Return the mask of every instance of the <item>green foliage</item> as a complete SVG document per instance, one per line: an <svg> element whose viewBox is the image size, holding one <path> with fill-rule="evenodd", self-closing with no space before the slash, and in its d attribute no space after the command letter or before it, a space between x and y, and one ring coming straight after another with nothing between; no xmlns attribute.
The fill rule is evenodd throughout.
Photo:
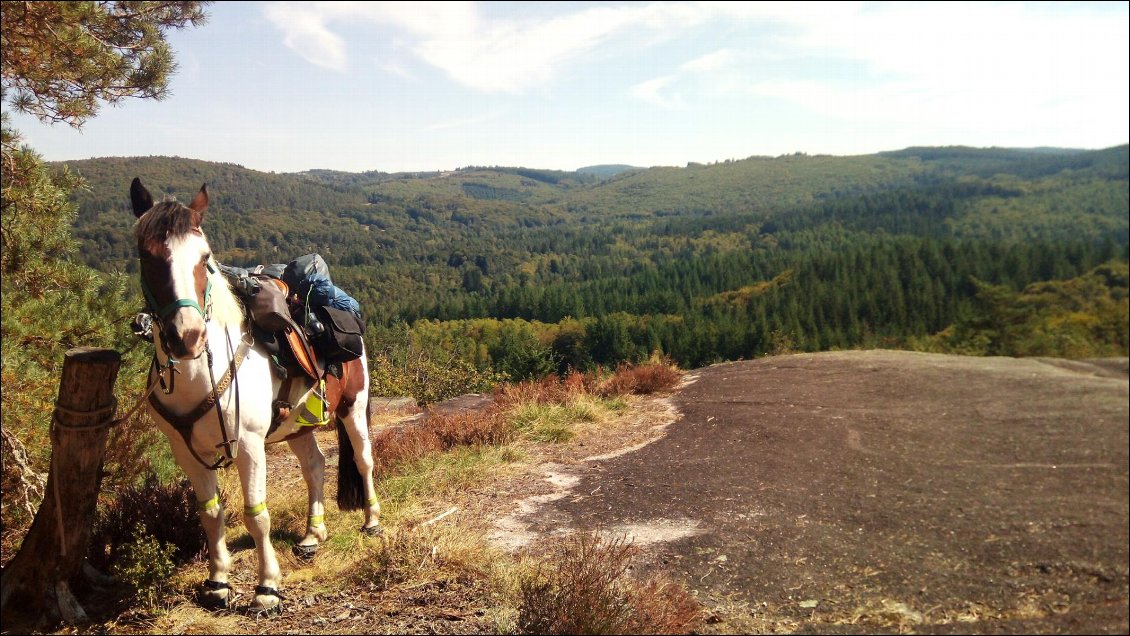
<svg viewBox="0 0 1130 636"><path fill-rule="evenodd" d="M0 364L4 388L0 415L4 429L18 436L30 450L34 464L45 470L49 445L47 431L63 356L68 349L78 346L102 346L126 352L122 370L142 367L144 358L127 337L126 321L137 311L126 300L126 282L120 275L105 274L67 260L77 247L70 235L70 225L74 217L74 207L68 200L68 189L82 186L72 174L48 171L33 150L19 147L19 137L5 123L3 127L2 198L2 250L0 254L0 321L4 338ZM138 386L141 379L129 373L119 386L128 389Z"/></svg>
<svg viewBox="0 0 1130 636"><path fill-rule="evenodd" d="M665 355L685 368L778 352L860 347L907 347L954 324L977 293L971 278L1017 291L1034 282L1070 279L1104 262L1127 258L1127 146L1100 151L923 149L852 158L791 156L619 173L607 179L518 168L468 168L449 173L268 175L225 164L163 158L106 159L68 164L93 182L89 194L80 194L77 230L87 262L109 270L134 268L123 185L134 175L171 184L169 194L189 195L207 180L217 195L209 221L210 239L221 261L244 265L279 262L316 250L330 262L335 283L360 300L375 332L398 330L399 343L371 337L375 386L432 401L456 392L486 390L482 374L519 379Z"/></svg>
<svg viewBox="0 0 1130 636"><path fill-rule="evenodd" d="M106 347L125 352L117 390L125 404L140 396L148 359L125 325L138 307L125 278L111 267L101 272L75 262L79 246L71 232L78 215L70 196L87 188L80 176L65 169L48 169L34 151L22 146L5 113L0 120L0 316L2 323L2 424L4 432L29 450L32 472L46 472L51 445L47 433L64 352L76 346ZM15 108L50 122L66 122L78 128L103 102L113 103L129 96L162 98L174 65L162 32L203 21L201 2L5 2L0 19L3 34L0 52L4 98ZM110 464L121 467L121 459L148 445L152 437L134 435L125 452L110 457ZM16 530L27 520L10 516L9 492L4 490L4 529ZM139 474L132 472L120 482L127 483Z"/></svg>
<svg viewBox="0 0 1130 636"><path fill-rule="evenodd" d="M204 23L203 2L91 2L66 0L50 2L5 2L2 14L2 77L4 90L13 89L10 102L15 109L31 114L46 122L66 122L78 128L88 118L96 114L101 102L115 103L127 97L162 98L168 94L168 79L176 66L163 32Z"/></svg>
<svg viewBox="0 0 1130 636"><path fill-rule="evenodd" d="M176 569L176 564L173 558L176 550L174 546L165 544L148 534L144 526L139 523L134 526L133 541L122 547L120 560L114 563L113 574L119 581L135 589L135 597L144 608L154 608L170 589L170 580Z"/></svg>
<svg viewBox="0 0 1130 636"><path fill-rule="evenodd" d="M477 368L469 362L441 348L422 345L419 338L410 336L406 326L400 325L386 330L371 330L367 335L370 344L370 389L373 394L381 396L412 396L419 404L424 405L468 393L490 392L505 376Z"/></svg>
<svg viewBox="0 0 1130 636"><path fill-rule="evenodd" d="M1045 356L1080 358L1128 355L1130 323L1128 272L1127 263L1112 262L1098 267L1081 276L1066 280L1033 283L1020 292L975 280L976 296L951 327L921 343L922 347L940 351L978 355Z"/></svg>

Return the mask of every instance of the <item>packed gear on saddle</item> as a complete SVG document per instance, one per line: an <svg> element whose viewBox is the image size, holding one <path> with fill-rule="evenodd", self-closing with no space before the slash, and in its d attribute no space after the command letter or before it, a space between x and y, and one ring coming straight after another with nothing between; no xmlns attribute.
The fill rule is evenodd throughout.
<svg viewBox="0 0 1130 636"><path fill-rule="evenodd" d="M222 265L218 267L250 314L252 338L268 351L275 374L284 382L274 405L275 415L272 429L297 409L296 421L302 426L320 426L328 423L332 415L328 396L338 390L344 373L344 364L362 356L364 325L358 302L332 283L326 263L319 254L308 254L286 264L260 265L251 269ZM132 326L135 334L142 339L153 341L154 319L148 312L137 315ZM294 406L288 400L292 383L305 376L309 394L304 403Z"/></svg>
<svg viewBox="0 0 1130 636"><path fill-rule="evenodd" d="M255 326L265 333L255 333L274 353L277 347L280 364L302 360L287 360L287 355L301 352L288 351L279 342L279 336L293 329L305 336L317 356L332 374L339 375L340 364L359 358L362 354L364 325L358 302L332 283L327 265L319 254L308 254L286 264L261 265L251 270L221 265L221 269L247 306Z"/></svg>

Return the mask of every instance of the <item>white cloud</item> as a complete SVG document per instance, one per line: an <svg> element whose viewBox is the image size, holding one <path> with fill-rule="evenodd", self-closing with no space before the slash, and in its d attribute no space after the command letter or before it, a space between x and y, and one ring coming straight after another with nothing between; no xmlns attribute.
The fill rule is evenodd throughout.
<svg viewBox="0 0 1130 636"><path fill-rule="evenodd" d="M632 97L667 110L708 109L718 96L786 102L790 108L845 122L891 122L911 126L916 122L947 129L1017 130L1039 126L1089 126L1096 137L1104 126L1109 135L1126 137L1128 102L1127 20L1115 5L959 3L767 3L723 2L586 5L537 5L537 10L523 14L524 3L506 3L487 8L472 2L315 2L272 4L264 11L292 49L312 64L341 71L348 67L347 44L341 34L369 27L382 42L381 59L373 64L389 73L413 78L423 68L434 67L458 84L484 93L520 94L555 81L562 73L598 55L612 57L626 46L647 48L665 43L680 45L668 51L685 51L688 57L667 67L651 66L652 78L628 86ZM701 46L712 44L717 49L703 54Z"/></svg>
<svg viewBox="0 0 1130 636"><path fill-rule="evenodd" d="M346 54L344 40L327 29L323 15L304 4L292 3L277 3L265 7L264 16L283 32L286 45L312 64L333 70L344 71L346 67Z"/></svg>
<svg viewBox="0 0 1130 636"><path fill-rule="evenodd" d="M633 96L641 100L663 108L673 109L680 108L683 104L681 95L676 95L669 97L662 95L661 91L677 79L676 75L666 75L642 82L631 87L630 91Z"/></svg>
<svg viewBox="0 0 1130 636"><path fill-rule="evenodd" d="M726 67L732 64L736 57L734 51L727 49L723 49L701 56L679 66L680 70L692 72L704 72L711 71Z"/></svg>
<svg viewBox="0 0 1130 636"><path fill-rule="evenodd" d="M702 21L705 15L701 8L687 3L659 3L644 5L597 6L543 19L484 18L475 3L461 2L408 3L382 2L317 2L313 3L277 3L267 8L266 15L283 34L286 45L313 64L337 70L346 69L346 50L342 39L331 31L329 25L366 23L389 26L401 30L406 38L403 48L416 58L442 71L456 82L486 93L519 93L552 80L560 69L621 35L641 32L663 35Z"/></svg>
<svg viewBox="0 0 1130 636"><path fill-rule="evenodd" d="M710 6L730 18L760 26L759 36L740 49L727 48L684 62L671 74L634 86L631 94L654 105L672 104L671 95L700 95L704 103L720 94L738 94L784 101L801 110L846 123L873 124L886 121L893 125L968 132L1018 138L1039 129L1050 137L1086 129L1092 140L1126 138L1130 70L1125 52L1129 38L1126 16L1065 6L1012 4L897 3L874 6L842 3L823 5L804 3L768 4L725 3Z"/></svg>
<svg viewBox="0 0 1130 636"><path fill-rule="evenodd" d="M636 98L656 106L667 109L684 109L688 106L682 94L684 87L687 92L702 94L710 92L729 92L733 87L733 76L732 69L739 57L733 50L724 49L703 55L679 65L674 73L657 77L637 84L630 88L630 94ZM694 83L701 77L706 77L712 86L710 91Z"/></svg>
<svg viewBox="0 0 1130 636"><path fill-rule="evenodd" d="M750 91L792 101L814 112L853 121L915 124L951 130L991 130L1004 137L1041 128L1050 139L1066 128L1092 127L1096 139L1104 127L1108 136L1126 128L1128 82L1126 21L1087 12L1048 12L1039 7L982 3L954 5L946 4L900 4L840 17L840 23L812 23L791 41L798 51L828 50L830 54L860 61L885 80L861 84L842 82L751 82Z"/></svg>

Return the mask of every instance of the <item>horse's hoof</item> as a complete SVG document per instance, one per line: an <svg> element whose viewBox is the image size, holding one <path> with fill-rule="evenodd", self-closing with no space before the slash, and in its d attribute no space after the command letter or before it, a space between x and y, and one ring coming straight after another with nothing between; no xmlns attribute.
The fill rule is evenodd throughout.
<svg viewBox="0 0 1130 636"><path fill-rule="evenodd" d="M282 610L282 602L283 598L276 588L262 586L255 587L255 595L253 600L247 610L248 615L257 618L264 618L278 615Z"/></svg>
<svg viewBox="0 0 1130 636"><path fill-rule="evenodd" d="M318 552L319 544L303 545L295 544L291 550L297 559L302 562L309 562L313 560Z"/></svg>
<svg viewBox="0 0 1130 636"><path fill-rule="evenodd" d="M380 537L384 535L383 527L379 525L364 527L360 528L360 532L368 536L373 537Z"/></svg>
<svg viewBox="0 0 1130 636"><path fill-rule="evenodd" d="M231 589L229 583L209 580L205 580L198 591L197 595L199 604L206 609L215 611L228 609Z"/></svg>

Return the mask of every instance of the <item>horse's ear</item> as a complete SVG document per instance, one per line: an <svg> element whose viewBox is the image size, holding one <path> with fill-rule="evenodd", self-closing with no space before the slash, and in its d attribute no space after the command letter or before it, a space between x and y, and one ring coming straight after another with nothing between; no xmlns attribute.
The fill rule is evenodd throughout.
<svg viewBox="0 0 1130 636"><path fill-rule="evenodd" d="M200 190L189 205L188 207L194 211L202 214L208 206L208 196L206 184L203 184Z"/></svg>
<svg viewBox="0 0 1130 636"><path fill-rule="evenodd" d="M189 205L188 208L194 212L194 224L199 228L203 221L204 213L208 206L208 197L206 184L203 184L200 190Z"/></svg>
<svg viewBox="0 0 1130 636"><path fill-rule="evenodd" d="M139 178L135 178L131 184L130 191L130 195L134 213L136 217L140 217L153 207L153 199L150 193L142 184Z"/></svg>

